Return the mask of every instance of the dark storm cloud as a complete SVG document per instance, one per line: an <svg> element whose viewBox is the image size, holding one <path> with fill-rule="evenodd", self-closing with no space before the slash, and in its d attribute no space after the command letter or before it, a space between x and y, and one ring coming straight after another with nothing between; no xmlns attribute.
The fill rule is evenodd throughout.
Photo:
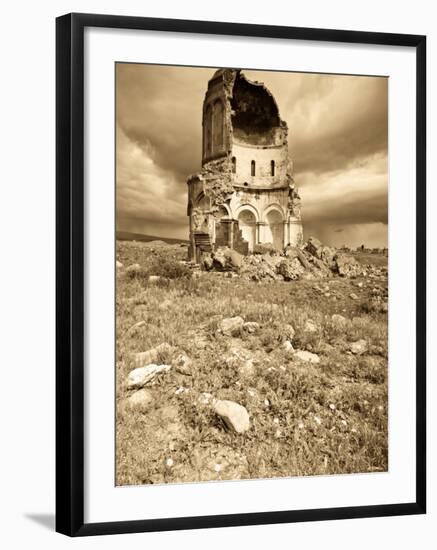
<svg viewBox="0 0 437 550"><path fill-rule="evenodd" d="M295 180L300 189L303 203L304 227L332 241L339 239L354 242L362 239L366 230L375 242L387 242L387 79L381 78L255 71L244 71L248 78L264 82L277 100L281 117L288 123L290 155L293 161ZM187 236L186 200L188 175L199 170L201 162L201 127L202 105L208 81L215 69L117 64L117 217L119 229L155 233L154 228L166 236ZM343 234L337 233L340 225Z"/></svg>

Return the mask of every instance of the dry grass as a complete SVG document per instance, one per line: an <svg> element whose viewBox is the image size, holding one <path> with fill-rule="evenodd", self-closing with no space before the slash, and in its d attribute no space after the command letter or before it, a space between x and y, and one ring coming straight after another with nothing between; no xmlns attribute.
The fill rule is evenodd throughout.
<svg viewBox="0 0 437 550"><path fill-rule="evenodd" d="M146 276L159 266L169 266L186 255L186 249L176 245L154 247L147 243L119 242L116 258L124 264L117 277L117 462L116 477L118 485L244 478L256 478L386 471L388 458L387 407L387 313L366 306L376 295L387 296L387 278L347 280L338 278L322 281L275 282L256 283L215 273L206 273L194 280L184 270L170 281L150 284ZM191 377L173 370L160 376L149 388L155 403L141 411L126 407L126 377L133 367L132 353L147 350L165 341L185 351L192 358ZM247 407L251 420L251 430L240 435L227 431L201 395L205 392L215 397L233 400ZM253 334L243 333L237 338L224 337L216 331L220 319L237 315L260 324L260 330ZM291 324L296 332L293 342L294 349L305 349L319 355L321 363L312 365L294 361L281 346L286 337L285 324ZM245 350L253 356L253 372L243 372L236 361L226 361L232 349ZM350 342L366 339L367 351L358 357L349 353ZM143 276L129 276L124 273L126 267L139 262ZM336 312L348 319L343 327L336 326L330 318ZM316 332L305 332L305 323L309 318L317 324ZM140 321L146 321L142 327L130 328Z"/></svg>

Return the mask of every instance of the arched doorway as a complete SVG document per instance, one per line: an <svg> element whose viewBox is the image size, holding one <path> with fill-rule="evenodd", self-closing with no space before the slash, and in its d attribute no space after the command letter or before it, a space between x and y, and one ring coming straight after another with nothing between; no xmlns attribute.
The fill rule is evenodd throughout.
<svg viewBox="0 0 437 550"><path fill-rule="evenodd" d="M282 214L277 210L270 210L266 217L267 226L266 227L266 242L272 243L274 247L278 250L282 250L284 247L284 227Z"/></svg>
<svg viewBox="0 0 437 550"><path fill-rule="evenodd" d="M241 229L243 239L248 242L249 247L249 251L252 252L256 241L256 219L254 213L247 209L241 211L238 217L239 225L240 231Z"/></svg>

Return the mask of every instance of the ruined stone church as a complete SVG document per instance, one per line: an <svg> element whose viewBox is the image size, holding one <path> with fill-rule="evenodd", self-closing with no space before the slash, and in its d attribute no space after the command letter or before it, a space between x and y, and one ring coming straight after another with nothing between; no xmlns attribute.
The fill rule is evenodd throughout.
<svg viewBox="0 0 437 550"><path fill-rule="evenodd" d="M202 159L202 169L188 179L188 214L190 222L190 243L189 256L192 261L199 262L202 254L213 251L220 246L227 246L245 255L252 253L257 245L267 244L281 251L289 244L295 246L300 244L303 238L299 195L294 183L288 149L288 128L286 122L280 119L278 107L273 96L262 83L248 80L240 70L230 69L218 69L209 81L203 105L202 128L203 132Z"/></svg>

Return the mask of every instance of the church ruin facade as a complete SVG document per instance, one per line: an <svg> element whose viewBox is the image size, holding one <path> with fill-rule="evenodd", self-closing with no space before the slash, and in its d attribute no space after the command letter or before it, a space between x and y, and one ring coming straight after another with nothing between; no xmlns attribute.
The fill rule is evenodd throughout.
<svg viewBox="0 0 437 550"><path fill-rule="evenodd" d="M278 250L282 250L288 245L298 246L303 239L299 195L294 183L288 149L288 128L286 122L280 119L278 107L273 96L262 83L249 81L239 69L219 69L209 81L203 105L202 131L202 169L188 179L188 214L190 222L190 259L199 263L202 253L209 253L221 246L227 246L245 255L252 253L257 245L267 244Z"/></svg>

